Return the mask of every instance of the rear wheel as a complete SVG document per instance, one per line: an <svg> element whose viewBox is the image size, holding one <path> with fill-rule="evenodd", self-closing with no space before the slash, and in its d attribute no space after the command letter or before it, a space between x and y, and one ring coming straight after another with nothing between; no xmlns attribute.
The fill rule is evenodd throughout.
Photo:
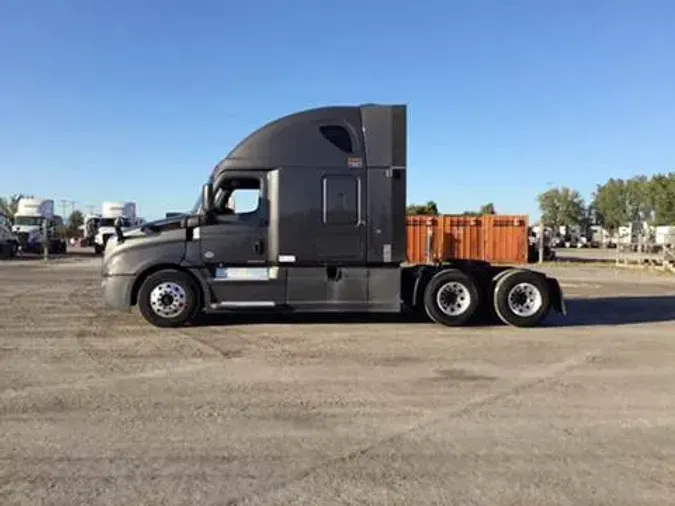
<svg viewBox="0 0 675 506"><path fill-rule="evenodd" d="M448 326L457 326L466 323L475 313L479 304L479 298L478 291L472 278L458 270L450 269L439 272L433 277L426 286L423 299L425 312L434 322Z"/></svg>
<svg viewBox="0 0 675 506"><path fill-rule="evenodd" d="M163 270L152 274L145 279L140 288L138 296L138 306L143 317L150 323L158 327L174 327L184 325L196 316L198 309L198 294L197 289L191 277L186 273L176 270Z"/></svg>
<svg viewBox="0 0 675 506"><path fill-rule="evenodd" d="M540 323L548 314L550 307L550 295L547 283L543 276L530 271L515 269L500 277L494 286L493 299L493 306L496 314L503 323L518 327L533 327Z"/></svg>

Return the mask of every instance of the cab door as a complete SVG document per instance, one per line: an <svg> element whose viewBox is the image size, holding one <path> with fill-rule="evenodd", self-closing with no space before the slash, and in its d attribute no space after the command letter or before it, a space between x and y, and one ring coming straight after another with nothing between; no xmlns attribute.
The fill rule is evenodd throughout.
<svg viewBox="0 0 675 506"><path fill-rule="evenodd" d="M199 233L201 258L205 269L212 297L211 309L272 307L285 301L285 280L280 275L278 268L270 267L268 240L269 235L270 211L266 171L233 171L224 175L214 182L215 208L213 223L201 227Z"/></svg>

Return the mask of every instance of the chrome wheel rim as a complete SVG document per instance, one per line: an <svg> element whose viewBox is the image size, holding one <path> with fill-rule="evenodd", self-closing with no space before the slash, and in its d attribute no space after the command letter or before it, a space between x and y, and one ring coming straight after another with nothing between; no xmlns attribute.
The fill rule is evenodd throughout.
<svg viewBox="0 0 675 506"><path fill-rule="evenodd" d="M471 303L471 295L467 287L463 284L459 282L454 281L444 284L438 291L436 297L436 304L442 312L449 316L457 316L462 314L467 311Z"/></svg>
<svg viewBox="0 0 675 506"><path fill-rule="evenodd" d="M159 316L165 318L173 318L178 316L185 310L187 303L187 296L185 290L178 284L171 282L163 282L158 285L151 291L150 298L150 306L153 312Z"/></svg>
<svg viewBox="0 0 675 506"><path fill-rule="evenodd" d="M523 282L516 285L510 290L507 297L509 310L513 313L521 317L529 317L537 313L543 304L542 296L540 290L532 284Z"/></svg>

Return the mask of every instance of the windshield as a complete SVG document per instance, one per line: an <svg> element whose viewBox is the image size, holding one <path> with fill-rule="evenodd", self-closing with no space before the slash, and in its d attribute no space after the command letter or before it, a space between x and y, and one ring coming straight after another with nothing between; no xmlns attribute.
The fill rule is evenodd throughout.
<svg viewBox="0 0 675 506"><path fill-rule="evenodd" d="M16 216L14 222L15 225L28 226L40 226L43 220L43 217L35 216Z"/></svg>
<svg viewBox="0 0 675 506"><path fill-rule="evenodd" d="M99 223L99 227L113 227L115 226L115 222L118 218L102 218ZM125 227L129 226L129 222L127 218L122 218L122 226Z"/></svg>
<svg viewBox="0 0 675 506"><path fill-rule="evenodd" d="M193 215L198 214L199 211L202 203L202 195L200 194L197 200L193 206L189 213Z"/></svg>

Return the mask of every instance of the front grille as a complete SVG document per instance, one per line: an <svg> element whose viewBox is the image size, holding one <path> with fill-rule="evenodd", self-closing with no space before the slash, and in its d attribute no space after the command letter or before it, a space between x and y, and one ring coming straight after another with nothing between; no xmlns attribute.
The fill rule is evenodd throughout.
<svg viewBox="0 0 675 506"><path fill-rule="evenodd" d="M20 246L22 247L26 247L28 243L29 232L19 232L16 234Z"/></svg>

